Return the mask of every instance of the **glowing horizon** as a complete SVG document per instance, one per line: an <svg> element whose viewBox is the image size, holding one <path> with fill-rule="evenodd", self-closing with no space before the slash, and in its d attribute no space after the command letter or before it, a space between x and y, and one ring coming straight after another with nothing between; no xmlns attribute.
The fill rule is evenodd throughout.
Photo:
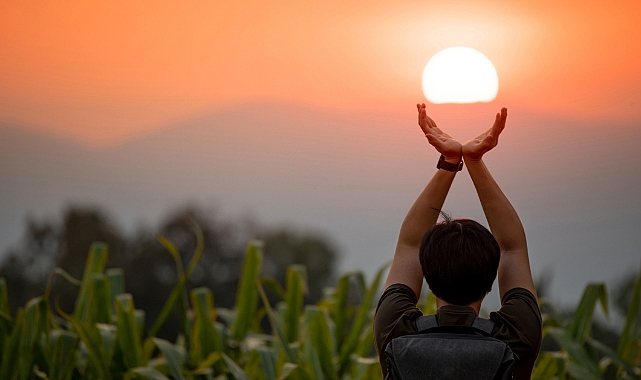
<svg viewBox="0 0 641 380"><path fill-rule="evenodd" d="M421 73L430 57L448 46L467 46L484 53L493 63L501 80L501 92L489 103L567 119L624 123L641 121L641 49L630 49L641 37L641 4L628 0L609 7L591 0L579 8L550 0L533 3L515 3L505 0L441 2L429 1L419 5L402 2L373 4L360 0L347 3L335 0L311 5L294 1L268 5L254 0L215 4L205 0L197 0L188 5L176 1L35 3L14 1L0 3L0 120L97 144L126 140L222 107L256 101L302 104L338 112L370 112L404 115L422 98Z"/></svg>

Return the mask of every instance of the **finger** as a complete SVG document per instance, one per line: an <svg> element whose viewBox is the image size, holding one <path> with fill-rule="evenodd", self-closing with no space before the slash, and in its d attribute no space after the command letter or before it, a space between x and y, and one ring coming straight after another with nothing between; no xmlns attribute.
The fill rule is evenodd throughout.
<svg viewBox="0 0 641 380"><path fill-rule="evenodd" d="M498 136L500 130L501 122L501 115L500 113L496 113L495 118L495 120L490 130L488 135L491 134L497 136Z"/></svg>
<svg viewBox="0 0 641 380"><path fill-rule="evenodd" d="M428 124L430 127L431 128L435 128L433 129L439 130L437 126L436 125L435 121L430 117L426 115Z"/></svg>
<svg viewBox="0 0 641 380"><path fill-rule="evenodd" d="M501 118L500 133L505 128L507 116L507 108L503 107L501 111Z"/></svg>

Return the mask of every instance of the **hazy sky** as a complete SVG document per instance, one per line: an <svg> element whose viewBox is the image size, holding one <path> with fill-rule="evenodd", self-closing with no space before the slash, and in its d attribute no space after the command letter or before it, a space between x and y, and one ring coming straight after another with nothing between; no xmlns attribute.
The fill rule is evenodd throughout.
<svg viewBox="0 0 641 380"><path fill-rule="evenodd" d="M484 53L495 65L499 80L498 98L489 103L465 105L428 105L428 112L451 134L465 141L490 125L493 113L506 105L510 114L504 138L487 163L521 214L528 233L535 276L556 267L557 285L573 301L587 280L609 280L638 266L641 249L641 152L641 11L640 1L425 1L175 1L20 1L0 1L0 249L18 242L26 215L57 215L64 205L74 202L97 203L131 226L137 221L156 219L175 205L189 200L218 202L229 213L253 212L262 220L299 224L329 231L345 251L344 268L362 267L371 272L390 259L402 217L432 172L438 156L418 133L414 104L424 100L421 85L422 70L432 55L449 46L466 46ZM457 217L484 218L465 173L456 181L445 207Z"/></svg>
<svg viewBox="0 0 641 380"><path fill-rule="evenodd" d="M398 114L406 112L407 105L422 99L420 75L429 58L441 49L461 44L483 52L495 65L501 82L495 105L580 120L641 121L641 3L637 1L569 1L547 0L525 1L275 1L116 1L98 2L76 1L6 1L0 2L0 118L96 145L117 142L218 107L259 100L301 103L330 110L363 111ZM457 112L469 112L463 106Z"/></svg>

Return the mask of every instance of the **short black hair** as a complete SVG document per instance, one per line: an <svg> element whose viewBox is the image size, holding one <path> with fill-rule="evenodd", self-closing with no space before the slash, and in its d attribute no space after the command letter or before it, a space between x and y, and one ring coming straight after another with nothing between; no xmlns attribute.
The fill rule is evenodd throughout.
<svg viewBox="0 0 641 380"><path fill-rule="evenodd" d="M497 274L500 257L500 249L496 240L489 230L474 220L466 219L451 219L447 214L441 213L444 220L436 224L425 233L420 247L419 256L424 277L432 292L447 303L458 305L467 305L482 298L490 291Z"/></svg>

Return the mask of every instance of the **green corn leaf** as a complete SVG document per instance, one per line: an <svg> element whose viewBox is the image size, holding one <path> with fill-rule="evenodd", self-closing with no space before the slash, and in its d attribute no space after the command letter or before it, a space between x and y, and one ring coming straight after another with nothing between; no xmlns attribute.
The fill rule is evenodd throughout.
<svg viewBox="0 0 641 380"><path fill-rule="evenodd" d="M594 312L597 301L601 301L600 302L606 315L608 314L608 298L605 284L600 283L598 284L588 284L585 289L579 305L575 311L573 320L568 329L568 333L571 338L580 344L584 343L591 333L593 317Z"/></svg>
<svg viewBox="0 0 641 380"><path fill-rule="evenodd" d="M282 321L277 315L275 311L272 308L270 304L266 294L258 278L256 278L255 281L257 285L257 289L263 302L269 320L272 328L275 333L278 340L282 346L285 353L290 362L294 363L298 362L297 352L289 345L286 338Z"/></svg>
<svg viewBox="0 0 641 380"><path fill-rule="evenodd" d="M315 346L312 337L312 322L321 311L318 307L309 305L305 309L305 328L303 332L303 346L304 356L306 360L306 364L314 379L317 380L325 380L325 374L323 370L319 353Z"/></svg>
<svg viewBox="0 0 641 380"><path fill-rule="evenodd" d="M559 380L558 374L560 369L558 364L558 358L551 354L547 353L541 353L538 358L532 373L531 380L553 380L556 375Z"/></svg>
<svg viewBox="0 0 641 380"><path fill-rule="evenodd" d="M0 277L0 311L8 316L10 316L11 315L10 310L6 280L4 277Z"/></svg>
<svg viewBox="0 0 641 380"><path fill-rule="evenodd" d="M192 274L201 258L204 251L204 237L201 229L196 222L192 222L197 241L196 243L196 247L187 268L185 275L187 278Z"/></svg>
<svg viewBox="0 0 641 380"><path fill-rule="evenodd" d="M87 261L85 265L82 283L78 297L77 297L73 315L83 321L88 321L91 306L89 302L90 293L93 286L93 275L103 273L106 263L108 255L107 245L103 243L94 242L90 247Z"/></svg>
<svg viewBox="0 0 641 380"><path fill-rule="evenodd" d="M633 294L627 313L626 319L623 330L621 334L617 350L617 355L623 359L627 363L631 365L635 365L635 359L638 355L638 351L639 343L636 336L636 328L639 314L641 310L641 272L634 285Z"/></svg>
<svg viewBox="0 0 641 380"><path fill-rule="evenodd" d="M430 291L429 291L426 297L425 302L421 310L422 311L424 315L429 315L436 314L436 296Z"/></svg>
<svg viewBox="0 0 641 380"><path fill-rule="evenodd" d="M298 340L299 328L299 322L302 310L304 294L308 292L307 277L307 273L305 267L300 265L292 265L287 269L286 286L287 286L285 302L286 306L283 317L286 338L290 343Z"/></svg>
<svg viewBox="0 0 641 380"><path fill-rule="evenodd" d="M0 364L0 379L12 379L18 376L18 366L20 341L21 339L25 323L25 309L20 309L17 314L14 326L10 334L3 344L3 355Z"/></svg>
<svg viewBox="0 0 641 380"><path fill-rule="evenodd" d="M263 287L269 289L275 293L278 298L282 301L286 300L285 299L285 291L283 288L274 278L270 277L262 277L261 280Z"/></svg>
<svg viewBox="0 0 641 380"><path fill-rule="evenodd" d="M180 300L184 290L186 282L181 278L178 282L175 288L173 289L163 307L149 333L150 336L156 336L164 324L171 313L177 302Z"/></svg>
<svg viewBox="0 0 641 380"><path fill-rule="evenodd" d="M577 364L593 375L599 377L600 373L597 362L593 361L582 345L577 342L569 336L569 333L562 329L558 328L548 328L548 332L555 340L568 354L572 362ZM566 370L570 371L569 363Z"/></svg>
<svg viewBox="0 0 641 380"><path fill-rule="evenodd" d="M360 306L352 324L349 335L341 348L339 360L339 376L346 372L348 368L351 356L354 352L358 345L361 334L363 329L366 325L369 313L373 302L379 287L382 276L387 267L388 266L383 266L377 273L372 283L368 289Z"/></svg>
<svg viewBox="0 0 641 380"><path fill-rule="evenodd" d="M232 329L232 335L239 341L243 339L251 327L252 322L252 318L257 309L259 296L257 286L259 279L260 269L262 265L263 251L263 245L259 242L254 242L249 245L244 259L243 266L242 275L240 279L237 293L235 311L236 309L236 316L235 323Z"/></svg>
<svg viewBox="0 0 641 380"><path fill-rule="evenodd" d="M81 287L82 285L82 281L76 279L63 269L59 267L54 268L49 276L46 289L45 288L45 293L44 298L49 299L50 294L54 279L56 275L60 275L62 277L70 283L76 286Z"/></svg>
<svg viewBox="0 0 641 380"><path fill-rule="evenodd" d="M183 272L182 262L178 251L172 243L167 239L161 236L157 237L174 258L176 262L177 270L179 275L177 283L163 307L152 327L149 333L150 336L156 336L168 318L177 302L179 306L179 318L181 325L181 330L185 337L189 337L189 330L187 314L187 308L186 285L189 278L202 256L204 249L204 239L200 227L195 223L193 224L197 239L197 245L186 272Z"/></svg>
<svg viewBox="0 0 641 380"><path fill-rule="evenodd" d="M343 343L346 333L346 325L348 317L348 308L347 303L349 291L350 283L353 273L349 273L342 276L339 280L333 298L334 299L333 308L330 313L335 326L335 330L337 343L337 347L340 347Z"/></svg>
<svg viewBox="0 0 641 380"><path fill-rule="evenodd" d="M135 309L134 312L135 317L138 327L138 331L142 333L145 329L145 311L141 309Z"/></svg>
<svg viewBox="0 0 641 380"><path fill-rule="evenodd" d="M374 348L374 328L366 328L361 336L357 347L355 353L358 357L362 357L364 358L369 357L372 352ZM369 321L373 321L374 311L375 310L371 310L368 319Z"/></svg>
<svg viewBox="0 0 641 380"><path fill-rule="evenodd" d="M259 353L255 350L251 350L248 354L244 355L242 369L245 374L251 379L257 379L264 380L265 376L261 368L260 361L260 357Z"/></svg>
<svg viewBox="0 0 641 380"><path fill-rule="evenodd" d="M107 380L111 379L111 374L109 368L102 359L104 355L103 351L102 338L99 330L96 325L92 325L74 316L65 313L56 304L56 309L61 316L71 323L74 330L84 345L88 357L90 362L97 373L98 378Z"/></svg>
<svg viewBox="0 0 641 380"><path fill-rule="evenodd" d="M379 364L378 360L375 358L371 358L357 357L355 360L355 372L352 379L359 380L382 380L382 375Z"/></svg>
<svg viewBox="0 0 641 380"><path fill-rule="evenodd" d="M602 380L602 377L598 374L593 373L590 369L584 367L574 362L569 362L567 365L567 371L573 378L581 380Z"/></svg>
<svg viewBox="0 0 641 380"><path fill-rule="evenodd" d="M110 303L112 306L112 308L115 308L115 304L114 304L116 296L125 293L125 287L124 272L122 268L110 268L106 270L106 274L108 281L109 285L110 297Z"/></svg>
<svg viewBox="0 0 641 380"><path fill-rule="evenodd" d="M142 349L141 344L141 334L139 330L139 325L135 314L135 310L132 297L129 293L116 296L117 334L118 346L121 351L124 365L128 369L144 366Z"/></svg>
<svg viewBox="0 0 641 380"><path fill-rule="evenodd" d="M333 362L334 354L333 350L334 344L331 338L332 336L327 320L328 318L323 310L318 309L315 313L308 327L307 335L309 335L312 347L316 353L324 378L329 379L334 379L338 378L336 369Z"/></svg>
<svg viewBox="0 0 641 380"><path fill-rule="evenodd" d="M89 289L89 295L87 299L90 306L88 310L88 323L101 323L112 324L112 314L111 297L109 289L109 283L107 278L103 273L92 274L92 285Z"/></svg>
<svg viewBox="0 0 641 380"><path fill-rule="evenodd" d="M156 235L157 242L160 242L171 255L174 260L177 271L178 277L183 277L185 274L180 252L170 240L165 237L161 235Z"/></svg>
<svg viewBox="0 0 641 380"><path fill-rule="evenodd" d="M59 329L55 329L50 331L50 344L47 348L47 358L49 365L49 379L54 380L70 380L73 372L75 361L75 352L77 348L79 340L76 334L72 332Z"/></svg>
<svg viewBox="0 0 641 380"><path fill-rule="evenodd" d="M634 368L617 355L611 348L600 342L596 340L592 339L587 340L588 345L592 347L599 352L605 357L611 360L612 363L618 366L623 369L627 373L630 378L635 379L641 379L635 372Z"/></svg>
<svg viewBox="0 0 641 380"><path fill-rule="evenodd" d="M214 324L216 316L215 310L213 306L213 296L210 290L205 287L201 287L192 290L190 294L192 306L194 314L194 320L191 333L191 342L190 359L193 364L199 363L211 354L216 352L221 354L224 348L221 338Z"/></svg>
<svg viewBox="0 0 641 380"><path fill-rule="evenodd" d="M15 325L14 321L9 315L4 313L5 312L0 311L0 364L4 355L4 349L5 345L9 340Z"/></svg>
<svg viewBox="0 0 641 380"><path fill-rule="evenodd" d="M355 271L357 272L352 272L352 276L356 283L358 292L361 294L365 294L367 291L367 285L364 274L360 271ZM387 268L390 264L386 264L383 268Z"/></svg>
<svg viewBox="0 0 641 380"><path fill-rule="evenodd" d="M229 369L231 373L236 380L250 380L250 379L244 371L230 358L226 354L222 354L223 358Z"/></svg>
<svg viewBox="0 0 641 380"><path fill-rule="evenodd" d="M45 308L45 314L41 315L43 310L42 305L47 306L42 297L37 297L28 301L25 307L24 319L24 323L20 337L18 349L19 353L18 364L19 374L21 379L27 379L32 372L35 346L36 342L42 333L46 333L48 336L48 331L43 331L43 325L41 321L47 317Z"/></svg>
<svg viewBox="0 0 641 380"><path fill-rule="evenodd" d="M100 333L102 346L102 350L103 360L107 366L110 366L114 355L115 350L117 346L117 327L111 324L107 324L97 323L96 326Z"/></svg>
<svg viewBox="0 0 641 380"><path fill-rule="evenodd" d="M139 379L158 380L168 380L170 379L154 368L150 367L137 367L129 370L128 375L130 379L136 379L141 378Z"/></svg>
<svg viewBox="0 0 641 380"><path fill-rule="evenodd" d="M299 366L293 363L288 362L283 365L280 376L279 375L278 380L308 380L313 378ZM317 380L319 379L314 379Z"/></svg>
<svg viewBox="0 0 641 380"><path fill-rule="evenodd" d="M206 373L206 371L210 370L212 366L216 365L222 358L222 353L218 352L211 352L205 359L199 363L198 367L189 373L194 374L194 375L199 374Z"/></svg>
<svg viewBox="0 0 641 380"><path fill-rule="evenodd" d="M166 340L157 338L152 338L158 348L162 353L166 361L168 367L173 378L177 380L183 380L185 379L182 372L182 365L185 359L185 355L183 351Z"/></svg>
<svg viewBox="0 0 641 380"><path fill-rule="evenodd" d="M260 357L260 366L266 379L267 380L276 380L276 359L274 350L270 348L264 347L258 347L256 350Z"/></svg>

